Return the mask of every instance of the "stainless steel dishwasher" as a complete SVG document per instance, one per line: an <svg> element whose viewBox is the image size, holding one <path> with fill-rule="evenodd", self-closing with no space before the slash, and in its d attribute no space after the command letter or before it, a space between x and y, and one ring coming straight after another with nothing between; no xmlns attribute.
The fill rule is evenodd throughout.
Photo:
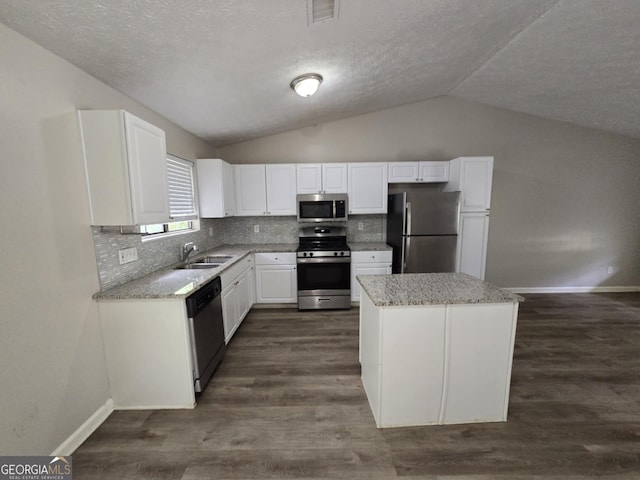
<svg viewBox="0 0 640 480"><path fill-rule="evenodd" d="M202 392L222 360L226 350L224 339L224 330L221 299L221 278L216 278L185 299L186 303L189 324L193 364L194 392Z"/></svg>

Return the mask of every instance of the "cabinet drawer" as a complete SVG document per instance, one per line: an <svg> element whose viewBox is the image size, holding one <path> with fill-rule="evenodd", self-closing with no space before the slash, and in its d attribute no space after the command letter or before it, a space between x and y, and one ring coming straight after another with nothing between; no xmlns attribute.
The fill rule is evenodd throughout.
<svg viewBox="0 0 640 480"><path fill-rule="evenodd" d="M235 263L220 274L221 282L223 290L234 282L240 274L241 274L247 269L253 266L253 259L251 255L248 255Z"/></svg>
<svg viewBox="0 0 640 480"><path fill-rule="evenodd" d="M392 251L366 251L352 252L352 263L373 263L392 262Z"/></svg>
<svg viewBox="0 0 640 480"><path fill-rule="evenodd" d="M296 254L292 252L280 252L278 253L255 253L255 261L256 265L296 265Z"/></svg>

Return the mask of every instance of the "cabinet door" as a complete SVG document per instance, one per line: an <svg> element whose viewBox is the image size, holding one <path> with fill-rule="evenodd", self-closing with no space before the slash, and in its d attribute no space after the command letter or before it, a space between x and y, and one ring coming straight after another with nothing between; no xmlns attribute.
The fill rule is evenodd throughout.
<svg viewBox="0 0 640 480"><path fill-rule="evenodd" d="M380 163L348 163L348 176L349 214L366 214L387 213L387 194L388 190L387 177L387 163L382 162Z"/></svg>
<svg viewBox="0 0 640 480"><path fill-rule="evenodd" d="M391 264L384 264L377 263L373 264L352 264L351 273L351 301L360 301L360 292L361 288L359 283L355 277L359 275L374 275L391 274Z"/></svg>
<svg viewBox="0 0 640 480"><path fill-rule="evenodd" d="M461 211L484 211L490 209L491 191L492 187L493 157L471 157L461 159L460 181L462 194L461 199Z"/></svg>
<svg viewBox="0 0 640 480"><path fill-rule="evenodd" d="M270 164L266 166L266 207L267 214L284 216L287 215L296 215L296 164Z"/></svg>
<svg viewBox="0 0 640 480"><path fill-rule="evenodd" d="M337 163L335 164L322 164L322 189L324 193L347 193L348 188L347 179L347 164L343 163Z"/></svg>
<svg viewBox="0 0 640 480"><path fill-rule="evenodd" d="M291 265L256 265L256 303L293 303L297 302L296 267Z"/></svg>
<svg viewBox="0 0 640 480"><path fill-rule="evenodd" d="M420 182L429 183L434 183L447 182L449 179L449 162L420 162L419 167L419 172Z"/></svg>
<svg viewBox="0 0 640 480"><path fill-rule="evenodd" d="M419 163L417 162L390 162L388 165L388 183L413 183L419 181L420 174Z"/></svg>
<svg viewBox="0 0 640 480"><path fill-rule="evenodd" d="M458 266L457 271L468 274L483 280L485 276L486 259L488 239L489 222L490 216L485 213L460 213L460 229L458 237Z"/></svg>
<svg viewBox="0 0 640 480"><path fill-rule="evenodd" d="M517 304L504 303L500 304L468 305L450 305L447 319L448 327L447 376L445 380L446 385L443 403L443 423L458 423L506 420L513 349L513 343Z"/></svg>
<svg viewBox="0 0 640 480"><path fill-rule="evenodd" d="M236 216L257 216L266 215L267 210L266 199L266 192L265 169L265 165L235 165L236 201Z"/></svg>
<svg viewBox="0 0 640 480"><path fill-rule="evenodd" d="M253 274L254 276L253 268L248 268L238 279L236 285L238 304L238 323L241 323L253 305Z"/></svg>
<svg viewBox="0 0 640 480"><path fill-rule="evenodd" d="M198 159L196 163L197 169L198 190L199 198L199 212L201 217L206 218L222 218L228 215L229 192L235 193L234 185L225 180L225 173L230 166L232 172L232 166L219 159ZM231 205L235 210L235 198L232 197Z"/></svg>
<svg viewBox="0 0 640 480"><path fill-rule="evenodd" d="M238 310L239 310L235 284L232 284L223 291L221 295L223 318L225 337L225 343L229 342L236 330L238 325Z"/></svg>
<svg viewBox="0 0 640 480"><path fill-rule="evenodd" d="M297 176L297 194L311 194L320 193L322 190L322 164L296 164Z"/></svg>
<svg viewBox="0 0 640 480"><path fill-rule="evenodd" d="M124 111L128 165L130 178L133 219L135 224L146 224L163 223L169 221L169 209L167 179L165 132L157 127Z"/></svg>
<svg viewBox="0 0 640 480"><path fill-rule="evenodd" d="M222 188L223 194L224 216L235 216L236 212L235 201L235 183L234 166L226 162L222 162Z"/></svg>

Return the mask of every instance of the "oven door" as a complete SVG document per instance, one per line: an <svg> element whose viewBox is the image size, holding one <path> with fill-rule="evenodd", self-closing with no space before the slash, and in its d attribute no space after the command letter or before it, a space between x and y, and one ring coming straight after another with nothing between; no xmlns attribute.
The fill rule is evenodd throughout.
<svg viewBox="0 0 640 480"><path fill-rule="evenodd" d="M350 257L319 257L315 258L297 258L297 282L299 295L322 295L345 294L345 291L350 291L350 268L351 266Z"/></svg>

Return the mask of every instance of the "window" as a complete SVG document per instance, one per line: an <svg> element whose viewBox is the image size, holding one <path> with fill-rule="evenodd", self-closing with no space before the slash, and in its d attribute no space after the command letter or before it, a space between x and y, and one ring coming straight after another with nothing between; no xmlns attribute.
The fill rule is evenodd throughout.
<svg viewBox="0 0 640 480"><path fill-rule="evenodd" d="M167 161L170 214L171 219L176 221L189 220L197 218L194 186L193 163L180 158L168 155Z"/></svg>
<svg viewBox="0 0 640 480"><path fill-rule="evenodd" d="M167 167L168 187L170 218L175 221L163 224L144 225L140 227L140 232L145 236L177 232L197 229L196 223L197 213L195 197L194 178L194 164L191 162L172 155L167 155Z"/></svg>

